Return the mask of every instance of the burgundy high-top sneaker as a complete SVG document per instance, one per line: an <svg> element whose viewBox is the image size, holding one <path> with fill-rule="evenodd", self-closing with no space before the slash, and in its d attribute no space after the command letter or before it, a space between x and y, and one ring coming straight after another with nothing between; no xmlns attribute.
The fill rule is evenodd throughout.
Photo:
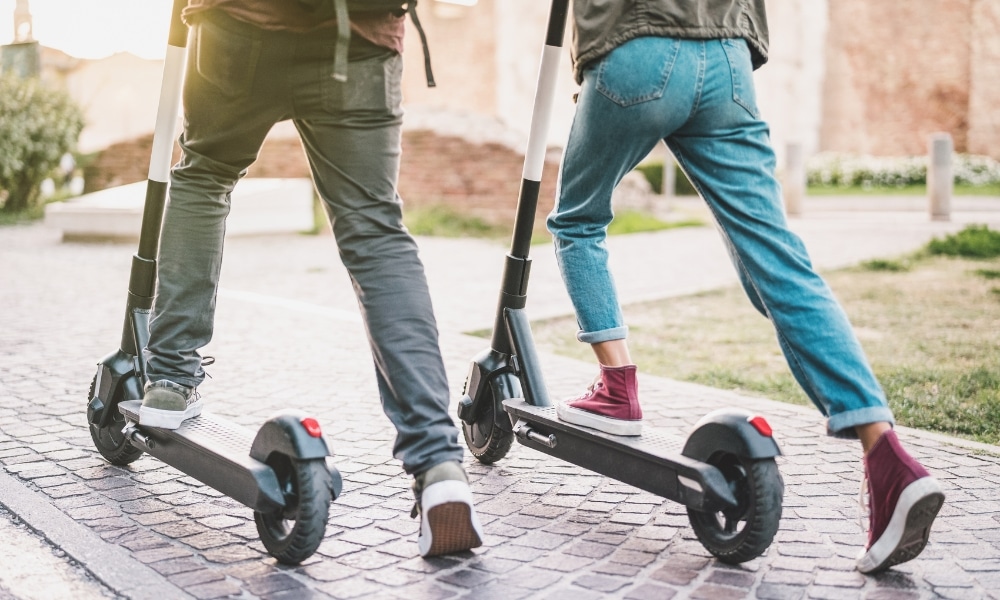
<svg viewBox="0 0 1000 600"><path fill-rule="evenodd" d="M903 449L894 431L889 429L880 438L864 458L866 476L868 484L870 520L868 546L857 559L857 569L863 573L877 573L890 567L913 559L921 553L928 541L931 526L944 501L944 495L938 482L914 459Z"/></svg>
<svg viewBox="0 0 1000 600"><path fill-rule="evenodd" d="M566 422L589 427L614 435L635 436L641 434L642 414L638 399L636 366L609 367L600 365L601 373L597 381L581 397L558 404L556 408L558 417Z"/></svg>

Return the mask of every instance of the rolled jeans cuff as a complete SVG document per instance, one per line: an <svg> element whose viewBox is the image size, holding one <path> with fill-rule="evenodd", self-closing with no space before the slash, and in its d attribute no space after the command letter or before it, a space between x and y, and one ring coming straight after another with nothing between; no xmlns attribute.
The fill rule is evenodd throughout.
<svg viewBox="0 0 1000 600"><path fill-rule="evenodd" d="M878 406L874 407L868 407L852 410L828 417L827 431L830 436L839 438L854 439L858 437L854 427L877 422L888 422L891 426L895 425L894 415L888 406Z"/></svg>
<svg viewBox="0 0 1000 600"><path fill-rule="evenodd" d="M627 338L628 329L627 325L593 332L578 331L577 339L582 342L590 344L625 339Z"/></svg>

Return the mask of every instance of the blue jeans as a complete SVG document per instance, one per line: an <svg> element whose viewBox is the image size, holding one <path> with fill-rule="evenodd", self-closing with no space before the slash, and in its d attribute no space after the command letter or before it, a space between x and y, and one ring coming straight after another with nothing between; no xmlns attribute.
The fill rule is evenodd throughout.
<svg viewBox="0 0 1000 600"><path fill-rule="evenodd" d="M892 412L842 309L824 280L814 270L802 241L787 227L768 129L757 110L749 50L742 39L698 40L647 37L630 40L587 68L561 168L557 203L547 222L554 239L556 256L580 325L579 340L588 343L625 339L627 331L608 264L606 229L613 217L611 200L613 188L663 139L707 204L717 222L743 287L754 306L774 324L779 345L796 380L827 419L832 434L854 438L854 426L880 421L893 422Z"/></svg>
<svg viewBox="0 0 1000 600"><path fill-rule="evenodd" d="M463 458L457 430L448 413L450 391L438 343L438 332L425 275L416 244L402 224L401 202L396 193L401 141L401 56L385 49L352 46L346 84L332 79L335 35L326 30L311 34L265 31L213 11L193 27L184 91L184 130L181 138L182 158L172 171L157 265L157 285L150 323L150 339L144 353L149 381L165 379L194 388L204 379L199 350L211 341L227 214L232 190L254 160L273 124L291 118L301 138L317 190L329 217L340 254L352 280L370 342L383 409L398 432L393 451L408 473L419 473L439 463ZM326 332L325 342L336 343L336 332Z"/></svg>

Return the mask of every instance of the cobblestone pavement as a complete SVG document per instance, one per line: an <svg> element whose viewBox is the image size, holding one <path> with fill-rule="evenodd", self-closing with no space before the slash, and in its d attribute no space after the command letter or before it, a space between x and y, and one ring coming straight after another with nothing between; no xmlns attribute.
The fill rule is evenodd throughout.
<svg viewBox="0 0 1000 600"><path fill-rule="evenodd" d="M215 338L207 353L218 359L202 389L210 410L254 429L276 409L290 406L313 412L322 422L345 480L343 495L332 505L326 537L317 554L297 568L282 567L263 552L250 510L147 455L125 468L108 465L93 448L84 419L87 391L99 359L117 348L133 244L62 244L58 232L34 225L0 228L0 465L26 495L66 516L110 556L127 555L119 569L150 575L139 591L113 586L123 597L270 598L528 599L811 598L1000 598L1000 449L901 428L900 437L943 484L948 498L924 554L875 578L854 572L853 558L865 538L859 521L860 451L856 444L825 437L820 415L812 410L655 377L641 378L647 426L679 437L712 408L743 406L766 415L785 454L777 459L786 484L781 530L764 556L734 568L715 561L696 540L683 507L516 444L506 459L491 467L465 459L487 538L483 547L462 555L426 560L418 557L409 480L391 455L393 431L380 409L365 337L347 278L329 236L283 236L228 241ZM421 240L442 328L442 344L456 400L471 359L487 342L461 333L491 322L504 246L448 240ZM888 255L916 247L933 234L958 228L961 223L922 225L901 246L886 246L859 222L816 217L802 231L819 264L833 265L853 236L882 244L869 251ZM678 263L704 259L698 277L666 282L664 294L731 282L713 262L721 255L712 230L659 234L665 247L680 239ZM555 397L570 394L594 375L590 365L543 353L547 385ZM532 273L539 313L558 311L560 299L546 300L544 291L559 287L542 256ZM97 558L71 557L93 573L102 570ZM651 261L661 261L667 250L645 250ZM652 296L651 290L636 290L626 297Z"/></svg>

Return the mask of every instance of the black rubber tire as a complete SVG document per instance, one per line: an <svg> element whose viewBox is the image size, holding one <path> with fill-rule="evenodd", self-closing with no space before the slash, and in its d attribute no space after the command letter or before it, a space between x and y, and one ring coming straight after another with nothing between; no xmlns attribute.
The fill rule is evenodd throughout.
<svg viewBox="0 0 1000 600"><path fill-rule="evenodd" d="M141 457L143 451L131 445L122 432L125 426L124 416L118 411L116 406L105 408L105 410L112 410L111 419L104 427L91 423L89 427L91 436L95 446L99 453L113 465L123 466L131 463ZM96 388L96 374L91 383L88 401L94 397Z"/></svg>
<svg viewBox="0 0 1000 600"><path fill-rule="evenodd" d="M472 424L461 422L464 437L471 454L482 464L492 464L504 458L512 446L514 437L507 414L502 407L502 400L515 397L520 393L513 377L500 375L487 387L489 396L485 399L487 404L479 418Z"/></svg>
<svg viewBox="0 0 1000 600"><path fill-rule="evenodd" d="M782 510L783 481L773 458L753 460L719 452L707 462L720 469L738 502L738 507L718 512L704 512L688 509L689 520L698 539L709 552L723 563L738 564L754 559L764 553L771 543L778 529Z"/></svg>
<svg viewBox="0 0 1000 600"><path fill-rule="evenodd" d="M312 555L323 540L331 499L332 481L324 459L294 460L284 455L274 454L266 463L274 469L285 497L286 505L282 511L267 514L255 511L254 516L259 536L268 553L283 564L296 565Z"/></svg>

